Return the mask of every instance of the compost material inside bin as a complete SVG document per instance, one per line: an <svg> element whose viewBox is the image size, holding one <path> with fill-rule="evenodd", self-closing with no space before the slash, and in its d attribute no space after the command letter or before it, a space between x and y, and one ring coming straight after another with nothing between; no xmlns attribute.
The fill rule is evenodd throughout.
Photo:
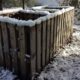
<svg viewBox="0 0 80 80"><path fill-rule="evenodd" d="M21 11L18 12L9 16L12 18L15 18L21 20L36 20L37 18L42 17L48 15L45 13L38 13L40 12L36 13L35 11L33 12Z"/></svg>

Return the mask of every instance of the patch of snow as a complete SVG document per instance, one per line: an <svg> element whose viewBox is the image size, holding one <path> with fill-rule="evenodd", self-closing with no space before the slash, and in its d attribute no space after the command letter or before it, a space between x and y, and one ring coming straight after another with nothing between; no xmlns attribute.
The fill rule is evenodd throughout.
<svg viewBox="0 0 80 80"><path fill-rule="evenodd" d="M33 9L41 9L47 6L47 5L43 6L37 6L31 8Z"/></svg>
<svg viewBox="0 0 80 80"><path fill-rule="evenodd" d="M41 23L41 19L39 18L33 21L37 24L40 24Z"/></svg>
<svg viewBox="0 0 80 80"><path fill-rule="evenodd" d="M8 70L4 70L3 68L0 68L0 80L13 80L18 76L13 75L13 73Z"/></svg>
<svg viewBox="0 0 80 80"><path fill-rule="evenodd" d="M47 19L45 16L43 17L38 18L42 20L42 21L46 21Z"/></svg>
<svg viewBox="0 0 80 80"><path fill-rule="evenodd" d="M20 12L28 13L39 14L46 14L44 15L50 14L49 11L42 11L30 10L21 10Z"/></svg>
<svg viewBox="0 0 80 80"><path fill-rule="evenodd" d="M7 14L17 12L20 10L22 10L22 8L13 8L9 9L2 9L4 10L0 11L0 14Z"/></svg>
<svg viewBox="0 0 80 80"><path fill-rule="evenodd" d="M55 61L51 61L50 65L49 63L48 66L45 67L44 72L43 70L38 78L38 80L80 80L80 30L79 32L80 28L80 25L75 25L74 28L75 32L74 30L72 42L65 46L56 53L59 53L59 55L57 55L55 59L53 60Z"/></svg>
<svg viewBox="0 0 80 80"><path fill-rule="evenodd" d="M74 7L69 6L69 8L66 8L66 11L69 11L74 9Z"/></svg>

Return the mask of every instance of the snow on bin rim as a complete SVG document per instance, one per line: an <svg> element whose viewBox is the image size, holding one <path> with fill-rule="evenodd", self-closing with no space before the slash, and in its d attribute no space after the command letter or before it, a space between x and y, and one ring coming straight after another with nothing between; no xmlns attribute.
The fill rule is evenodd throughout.
<svg viewBox="0 0 80 80"><path fill-rule="evenodd" d="M21 6L20 8L15 8L7 9L3 9L1 12L0 10L0 14L7 14L15 12L22 10Z"/></svg>
<svg viewBox="0 0 80 80"><path fill-rule="evenodd" d="M45 8L50 9L50 8L53 9L59 9L59 11L61 7L63 9L64 7L64 9L72 7L73 6L50 6L47 5L43 6L39 6L33 7L31 8L36 10L37 9L47 9Z"/></svg>
<svg viewBox="0 0 80 80"><path fill-rule="evenodd" d="M66 10L66 12L74 9L74 7L70 7L64 10Z"/></svg>
<svg viewBox="0 0 80 80"><path fill-rule="evenodd" d="M52 9L49 8L49 9L45 7L49 7L47 6L38 6L36 7L32 7L31 9L35 11L56 11L61 9L50 8Z"/></svg>
<svg viewBox="0 0 80 80"><path fill-rule="evenodd" d="M21 26L27 26L31 27L35 25L35 22L31 20L26 21L24 20L20 20L13 18L0 16L0 21L3 22L4 22L16 25Z"/></svg>
<svg viewBox="0 0 80 80"><path fill-rule="evenodd" d="M71 10L75 8L70 6L66 6L65 5L66 9L63 8L62 10L59 10L55 12L50 14L51 15L48 15L41 17L36 20L33 21L38 24L39 24L43 21L45 21L55 17L62 14Z"/></svg>
<svg viewBox="0 0 80 80"><path fill-rule="evenodd" d="M0 20L1 22L5 22L18 25L19 26L27 26L32 27L36 25L34 24L40 24L42 22L40 21L45 21L49 19L53 18L64 13L73 9L75 8L73 7L68 7L68 8L56 11L56 12L48 14L48 15L41 17L37 18L39 19L33 20L24 21L26 20L20 20L12 18L0 16ZM39 13L38 10L37 12ZM24 12L26 12L25 10ZM34 10L33 12L35 12ZM41 14L42 14L42 13L41 12Z"/></svg>
<svg viewBox="0 0 80 80"><path fill-rule="evenodd" d="M58 15L60 15L64 13L74 9L74 7L65 6L68 8L64 9L64 8L61 10L59 10L51 14L52 17L54 17Z"/></svg>
<svg viewBox="0 0 80 80"><path fill-rule="evenodd" d="M56 12L52 13L49 14L51 15L47 15L39 18L40 19L43 21L47 21L45 20L50 19L57 16L69 11L74 9L75 8L70 6L60 6L63 7L63 9L61 10L57 10ZM64 9L64 8L65 7L67 8Z"/></svg>
<svg viewBox="0 0 80 80"><path fill-rule="evenodd" d="M64 8L65 9L71 7L69 6L50 6L46 5L44 6L40 6L32 7L33 11L34 10L46 9L59 10L63 9Z"/></svg>
<svg viewBox="0 0 80 80"><path fill-rule="evenodd" d="M35 24L40 24L42 20L39 18L35 20L34 19Z"/></svg>
<svg viewBox="0 0 80 80"><path fill-rule="evenodd" d="M44 14L45 15L50 14L49 11L42 11L30 10L21 10L18 12L28 13L39 14Z"/></svg>

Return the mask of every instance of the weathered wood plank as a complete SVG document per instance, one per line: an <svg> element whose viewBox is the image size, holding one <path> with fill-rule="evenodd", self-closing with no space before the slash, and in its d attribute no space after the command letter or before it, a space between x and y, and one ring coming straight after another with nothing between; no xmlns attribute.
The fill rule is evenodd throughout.
<svg viewBox="0 0 80 80"><path fill-rule="evenodd" d="M0 65L1 67L4 66L4 60L3 47L2 36L2 32L1 23L0 24Z"/></svg>
<svg viewBox="0 0 80 80"><path fill-rule="evenodd" d="M50 41L51 39L50 44L50 59L52 59L53 55L53 33L54 27L53 29L54 24L53 26L54 23L53 18L51 18L50 23Z"/></svg>
<svg viewBox="0 0 80 80"><path fill-rule="evenodd" d="M41 64L43 68L45 66L46 58L46 21L43 21L41 24L42 28L41 26L42 30L41 28L41 32L42 36L41 34L42 41L41 43L42 45L42 50L41 48L42 54L42 64Z"/></svg>
<svg viewBox="0 0 80 80"><path fill-rule="evenodd" d="M64 31L64 24L63 26L64 22L64 18L63 20L64 16L62 13L62 47L64 43L64 33L63 35Z"/></svg>
<svg viewBox="0 0 80 80"><path fill-rule="evenodd" d="M60 26L59 15L57 17L57 24L59 24L55 27L57 27L57 49L59 49L60 45Z"/></svg>
<svg viewBox="0 0 80 80"><path fill-rule="evenodd" d="M20 60L20 64L21 76L22 80L25 80L26 78L26 72L27 74L26 70L27 72L26 67L26 62L25 58L26 52L26 41L25 37L26 39L25 32L25 28L24 27L20 27L18 28L19 32L19 39L18 37L19 43L19 47L20 51L18 55Z"/></svg>
<svg viewBox="0 0 80 80"><path fill-rule="evenodd" d="M36 62L37 66L37 72L40 72L41 68L41 62L42 58L40 57L42 57L41 52L41 43L42 45L41 40L41 35L42 37L41 32L41 24L36 24L36 40L37 38L36 43L36 51L37 49L36 54L37 52L36 56L37 60L36 59L37 63Z"/></svg>
<svg viewBox="0 0 80 80"><path fill-rule="evenodd" d="M64 21L63 23L64 27L64 44L65 44L67 39L66 36L66 30L67 32L66 27L66 19L65 21L66 17L65 12L64 14L63 22Z"/></svg>
<svg viewBox="0 0 80 80"><path fill-rule="evenodd" d="M54 37L54 45L55 51L56 53L58 42L57 44L58 39L57 28L57 15L55 18L55 26Z"/></svg>
<svg viewBox="0 0 80 80"><path fill-rule="evenodd" d="M62 25L61 24L62 20L62 16L61 14L59 19L60 23L60 49L62 46Z"/></svg>
<svg viewBox="0 0 80 80"><path fill-rule="evenodd" d="M17 43L18 45L17 40L16 28L17 26L16 25L8 24L9 31L10 35L10 48L11 46L10 51L12 58L12 70L16 73L18 74L19 69L18 68L18 62L19 64L18 59L18 50Z"/></svg>
<svg viewBox="0 0 80 80"><path fill-rule="evenodd" d="M50 51L49 53L50 45L49 43L50 39L50 20L47 20L46 23L47 30L46 34L47 38L47 44L46 42L47 46L46 44L47 49L46 47L47 52L46 53L46 64L48 64L49 60L49 55Z"/></svg>
<svg viewBox="0 0 80 80"><path fill-rule="evenodd" d="M55 54L56 48L56 17L54 17L54 26L53 37L53 42L54 40L53 44L53 49Z"/></svg>
<svg viewBox="0 0 80 80"><path fill-rule="evenodd" d="M33 78L36 72L36 66L37 68L36 64L37 66L36 61L36 26L32 27L30 27L30 49L31 61L30 60L31 68L31 75L32 77L30 78Z"/></svg>
<svg viewBox="0 0 80 80"><path fill-rule="evenodd" d="M10 57L11 59L10 51L10 47L9 40L10 42L9 37L8 28L6 23L2 23L1 21L2 34L3 38L3 47L5 60L6 68L11 69L11 60Z"/></svg>

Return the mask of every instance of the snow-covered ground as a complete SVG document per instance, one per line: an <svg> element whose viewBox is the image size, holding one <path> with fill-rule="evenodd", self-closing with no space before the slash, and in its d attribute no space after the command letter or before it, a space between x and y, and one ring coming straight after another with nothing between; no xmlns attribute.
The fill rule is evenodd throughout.
<svg viewBox="0 0 80 80"><path fill-rule="evenodd" d="M16 76L12 74L13 73L8 70L4 70L3 68L0 68L0 80L13 80L17 77Z"/></svg>
<svg viewBox="0 0 80 80"><path fill-rule="evenodd" d="M57 52L60 54L48 65L40 75L38 80L80 80L80 25L74 25L74 30L72 42L65 46Z"/></svg>
<svg viewBox="0 0 80 80"><path fill-rule="evenodd" d="M74 29L72 42L62 48L58 51L59 55L52 61L51 62L51 63L47 65L49 66L46 66L44 70L42 72L38 78L38 80L80 80L80 25L74 25ZM14 80L14 79L16 76L12 74L13 73L7 70L1 69L0 67L0 80Z"/></svg>
<svg viewBox="0 0 80 80"><path fill-rule="evenodd" d="M50 62L52 63L48 64L42 72L38 78L38 80L80 80L80 25L76 25L74 25L74 30L72 42L65 46L57 52L60 54L52 61ZM3 70L5 69L0 68L0 80L14 80L14 79L16 76L12 74L13 73L7 70ZM43 5L58 6L62 3L63 0L37 0L41 2L38 2ZM80 24L80 22L76 21L78 20L75 21L78 22L77 24L79 23ZM80 11L79 9L78 11Z"/></svg>

